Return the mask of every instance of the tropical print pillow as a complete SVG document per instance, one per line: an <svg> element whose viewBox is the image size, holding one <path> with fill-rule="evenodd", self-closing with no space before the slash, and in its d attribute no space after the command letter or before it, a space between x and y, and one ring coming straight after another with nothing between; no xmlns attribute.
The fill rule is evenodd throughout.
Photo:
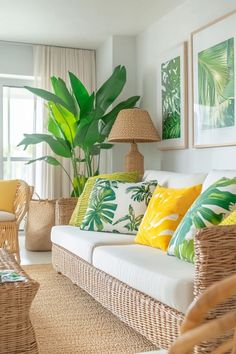
<svg viewBox="0 0 236 354"><path fill-rule="evenodd" d="M236 208L236 177L232 179L223 178L214 183L199 196L193 204L179 225L170 242L168 249L168 255L174 255L183 260L194 263L194 244L193 240L198 230L202 228L220 224L223 219L232 211Z"/></svg>
<svg viewBox="0 0 236 354"><path fill-rule="evenodd" d="M87 181L84 189L81 195L78 199L77 205L76 206L72 214L71 218L69 222L69 225L80 227L81 224L85 215L88 205L89 198L95 183L98 178L128 182L138 182L139 180L139 173L137 172L115 172L111 174L101 174L97 176L90 177Z"/></svg>
<svg viewBox="0 0 236 354"><path fill-rule="evenodd" d="M172 188L157 187L153 194L144 217L141 224L137 235L135 239L136 243L142 244L161 249L161 250L166 251L171 238L182 219L192 204L201 192L202 185L197 185L192 187L176 189Z"/></svg>
<svg viewBox="0 0 236 354"><path fill-rule="evenodd" d="M142 182L136 183L127 183L113 180L97 179L90 196L87 211L81 224L80 228L84 230L112 232L130 234L136 234L145 212L148 204L157 185L157 181Z"/></svg>

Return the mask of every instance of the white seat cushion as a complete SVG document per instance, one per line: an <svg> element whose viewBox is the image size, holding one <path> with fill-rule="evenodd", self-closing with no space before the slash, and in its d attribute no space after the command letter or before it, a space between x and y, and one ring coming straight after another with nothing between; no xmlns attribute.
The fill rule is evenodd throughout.
<svg viewBox="0 0 236 354"><path fill-rule="evenodd" d="M224 177L228 178L232 178L236 177L236 170L213 170L209 172L203 184L202 192L204 191L211 185L218 180Z"/></svg>
<svg viewBox="0 0 236 354"><path fill-rule="evenodd" d="M3 221L14 221L16 219L15 214L4 211L0 211L0 222Z"/></svg>
<svg viewBox="0 0 236 354"><path fill-rule="evenodd" d="M104 246L95 248L93 254L93 265L99 269L107 273L134 288L185 314L188 307L193 300L194 265L180 260L175 257L168 256L164 252L157 249L141 245L127 245L125 246Z"/></svg>
<svg viewBox="0 0 236 354"><path fill-rule="evenodd" d="M88 262L91 263L92 261L92 253L95 247L105 245L120 245L133 244L135 235L129 235L110 233L90 231L85 231L81 230L77 227L71 226L66 226L55 226L52 228L51 237L52 242L64 248Z"/></svg>
<svg viewBox="0 0 236 354"><path fill-rule="evenodd" d="M148 170L146 170L143 179L145 181L153 180L157 180L160 185L165 187L174 188L184 188L203 183L207 175L207 174L203 173L189 174L177 173L168 171Z"/></svg>

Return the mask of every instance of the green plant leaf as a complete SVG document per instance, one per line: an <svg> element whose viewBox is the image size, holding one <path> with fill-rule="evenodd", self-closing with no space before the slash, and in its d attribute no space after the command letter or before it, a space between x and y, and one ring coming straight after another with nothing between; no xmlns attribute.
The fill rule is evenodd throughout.
<svg viewBox="0 0 236 354"><path fill-rule="evenodd" d="M56 104L59 104L63 106L67 109L70 110L70 108L61 98L54 94L50 92L43 89L35 88L27 86L25 86L23 87L37 96L41 97L42 98L47 101L51 101Z"/></svg>
<svg viewBox="0 0 236 354"><path fill-rule="evenodd" d="M82 120L86 119L86 116L90 114L92 111L94 107L94 102L95 96L94 91L85 101L81 109L80 114L80 120Z"/></svg>
<svg viewBox="0 0 236 354"><path fill-rule="evenodd" d="M100 149L107 149L105 150L110 149L114 146L114 144L106 143L105 143L101 143L100 145L99 143Z"/></svg>
<svg viewBox="0 0 236 354"><path fill-rule="evenodd" d="M71 151L69 147L68 146L67 142L60 138L56 138L50 135L46 134L24 134L24 139L17 145L19 146L24 145L24 149L25 149L30 145L34 145L43 142L47 143L50 147L52 151L56 154L60 156L67 157L71 157Z"/></svg>
<svg viewBox="0 0 236 354"><path fill-rule="evenodd" d="M73 96L70 93L65 83L61 78L56 78L54 75L52 78L51 76L51 81L55 94L60 98L61 98L66 105L68 108L69 106L69 111L73 113L76 117L77 113L77 111L74 100Z"/></svg>
<svg viewBox="0 0 236 354"><path fill-rule="evenodd" d="M95 185L90 198L90 202L85 216L83 221L81 225L81 229L95 230L102 231L104 227L102 223L107 223L112 224L114 216L114 212L117 208L117 204L113 202L116 197L115 193L112 188L108 187L104 188L100 188L99 184Z"/></svg>
<svg viewBox="0 0 236 354"><path fill-rule="evenodd" d="M64 134L63 133L61 130L60 126L51 113L52 112L49 112L48 123L47 128L49 132L53 135L58 138L64 138Z"/></svg>
<svg viewBox="0 0 236 354"><path fill-rule="evenodd" d="M72 88L73 93L80 108L81 109L83 108L86 103L89 99L90 96L87 90L83 84L73 73L69 72L70 83Z"/></svg>
<svg viewBox="0 0 236 354"><path fill-rule="evenodd" d="M140 96L132 96L126 100L121 102L114 107L110 112L102 117L103 125L101 125L99 142L103 142L108 136L115 121L118 114L122 109L126 109L133 108L136 104L137 102L140 98Z"/></svg>
<svg viewBox="0 0 236 354"><path fill-rule="evenodd" d="M29 161L25 164L30 164L35 162L38 161L44 161L49 164L54 166L58 166L62 164L58 161L58 160L51 156L45 155L47 156L45 156L35 159Z"/></svg>
<svg viewBox="0 0 236 354"><path fill-rule="evenodd" d="M123 66L118 65L114 70L111 76L100 88L97 92L96 95L96 102L95 106L97 111L99 115L104 114L108 108L115 100L118 97L122 90L125 84L126 80L126 70L124 66Z"/></svg>
<svg viewBox="0 0 236 354"><path fill-rule="evenodd" d="M73 143L76 134L77 128L77 122L76 118L73 113L72 113L64 107L60 105L57 105L52 102L49 102L48 105L50 112L53 117L58 124L62 133L67 141L71 144Z"/></svg>

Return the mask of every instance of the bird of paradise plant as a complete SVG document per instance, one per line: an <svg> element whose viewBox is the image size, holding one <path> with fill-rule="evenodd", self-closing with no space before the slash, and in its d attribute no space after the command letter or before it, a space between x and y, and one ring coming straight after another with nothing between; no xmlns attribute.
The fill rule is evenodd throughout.
<svg viewBox="0 0 236 354"><path fill-rule="evenodd" d="M47 155L27 162L32 163L39 160L44 161L51 165L61 167L67 175L71 183L73 196L80 196L88 177L99 174L100 154L102 149L110 149L114 145L105 143L114 122L120 110L134 107L140 97L136 96L131 97L119 103L110 109L111 106L120 94L126 82L126 70L124 66L117 66L108 80L95 92L89 93L83 84L73 73L69 72L70 88L67 87L65 83L61 78L51 77L53 93L39 88L25 87L29 91L47 101L48 117L48 122L47 126L48 134L24 134L24 139L20 142L18 146L23 145L25 150L28 146L42 143L46 143L52 151L52 155ZM61 157L70 159L74 176L70 177L69 173L55 156L57 155ZM85 164L86 170L84 174L78 172L80 164ZM83 158L77 156L78 147L83 151Z"/></svg>

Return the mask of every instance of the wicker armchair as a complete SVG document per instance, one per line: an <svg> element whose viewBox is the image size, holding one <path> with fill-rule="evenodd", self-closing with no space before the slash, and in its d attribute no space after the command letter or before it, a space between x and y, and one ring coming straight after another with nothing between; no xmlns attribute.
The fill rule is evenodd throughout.
<svg viewBox="0 0 236 354"><path fill-rule="evenodd" d="M32 191L26 182L19 180L17 187L14 203L14 207L15 221L0 221L0 248L8 249L6 250L15 256L19 264L20 262L20 255L19 246L18 233L20 224L23 218L28 210L29 202L32 192Z"/></svg>

